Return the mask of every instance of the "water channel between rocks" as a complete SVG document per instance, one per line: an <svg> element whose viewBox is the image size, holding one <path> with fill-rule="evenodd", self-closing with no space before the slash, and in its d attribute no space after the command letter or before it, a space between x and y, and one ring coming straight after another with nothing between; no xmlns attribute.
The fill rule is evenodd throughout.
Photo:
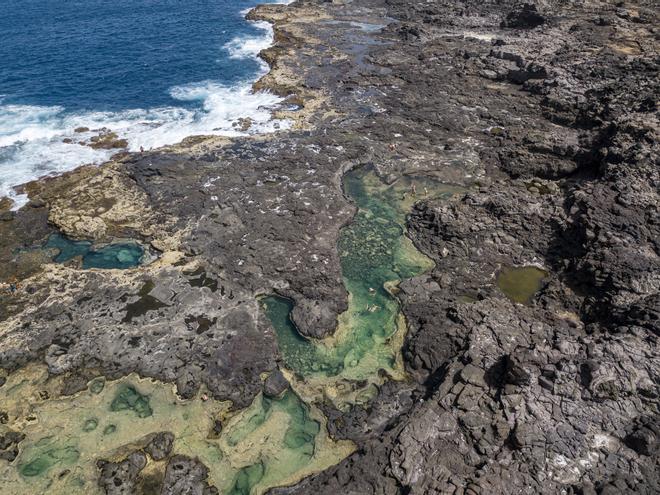
<svg viewBox="0 0 660 495"><path fill-rule="evenodd" d="M449 197L459 189L425 177L403 177L392 184L385 184L368 166L348 172L344 177L344 193L357 205L358 211L352 222L342 230L338 245L344 283L349 293L349 309L339 317L338 328L332 337L316 342L302 338L289 317L291 302L281 297L271 296L263 299L262 303L277 333L279 346L287 369L292 373L296 388L303 396L317 398L321 395L331 400L342 409L353 403L367 402L373 397L386 375L394 379L402 379L404 372L400 351L405 333L405 322L399 310L399 303L394 295L399 281L418 275L432 268L432 261L416 249L405 233L405 220L413 205L417 200Z"/></svg>
<svg viewBox="0 0 660 495"><path fill-rule="evenodd" d="M289 319L290 301L273 296L262 299L263 308L274 325L286 370L294 388L275 400L259 395L249 408L232 413L229 403L195 398L183 402L175 395L174 386L132 375L115 381L93 380L85 390L69 397L57 397L62 378L49 378L43 366L32 365L8 376L2 391L6 421L0 425L0 436L11 430L26 435L12 464L0 460L3 493L20 494L98 493L96 460L122 460L132 451L144 447L154 433L169 431L176 436L172 452L199 458L209 469L209 482L225 494L261 494L271 487L290 484L339 462L354 450L352 442L330 440L322 413L312 404L322 398L333 400L340 408L371 400L385 379L402 379L404 374L400 351L406 328L395 295L397 282L432 269L432 262L418 251L405 235L405 216L417 199L448 197L457 189L425 178L404 177L387 186L370 169L362 168L345 174L345 192L359 207L353 222L342 230L339 245L344 281L349 292L349 309L341 315L335 335L315 343L301 338ZM149 493L147 486L157 486L167 462L150 459L141 474L143 480L142 493ZM221 423L222 433L214 432L214 426Z"/></svg>

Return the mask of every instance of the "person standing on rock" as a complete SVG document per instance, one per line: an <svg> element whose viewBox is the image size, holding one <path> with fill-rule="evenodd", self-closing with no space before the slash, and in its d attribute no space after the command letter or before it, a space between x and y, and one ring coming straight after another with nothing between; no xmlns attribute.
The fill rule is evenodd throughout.
<svg viewBox="0 0 660 495"><path fill-rule="evenodd" d="M1 285L1 287L12 295L14 295L17 291L19 287L18 283L18 279L15 277L13 277L9 279L7 283Z"/></svg>

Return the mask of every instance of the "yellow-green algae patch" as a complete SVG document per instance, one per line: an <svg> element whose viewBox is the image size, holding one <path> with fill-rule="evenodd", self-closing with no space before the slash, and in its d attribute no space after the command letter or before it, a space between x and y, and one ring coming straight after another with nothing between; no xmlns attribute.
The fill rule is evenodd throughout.
<svg viewBox="0 0 660 495"><path fill-rule="evenodd" d="M354 450L352 442L330 440L322 413L311 404L322 396L331 399L340 407L371 401L387 377L401 380L404 375L401 352L406 325L395 296L398 282L432 269L432 262L415 248L405 235L405 218L415 200L450 196L459 189L422 177L405 177L388 186L368 168L349 172L344 180L345 192L356 202L359 210L353 222L342 230L339 245L344 281L349 294L349 309L341 316L334 336L314 343L301 337L289 319L290 301L270 296L263 299L264 308L276 328L288 378L307 403L290 389L279 399L258 396L248 408L232 414L229 403L201 399L200 395L186 402L179 399L170 385L132 375L112 382L99 378L90 382L87 389L70 397L59 397L60 379L48 377L44 367L31 366L10 375L2 388L4 409L8 414L9 422L0 425L0 433L12 430L25 434L18 457L10 464L0 461L4 493L31 494L98 493L96 460L122 460L131 451L144 447L154 433L168 431L176 435L172 453L198 457L209 469L209 482L223 493L234 495L255 495L275 486L289 485L339 462ZM167 461L149 461L143 472L146 485L157 487ZM218 437L213 430L218 419L224 427Z"/></svg>
<svg viewBox="0 0 660 495"><path fill-rule="evenodd" d="M3 388L3 409L8 415L8 423L0 425L0 434L12 429L25 434L18 457L11 464L0 462L0 475L3 480L2 494L43 494L98 493L96 460L122 460L130 451L143 447L155 432L170 431L176 436L172 453L198 457L209 469L209 481L223 493L244 494L259 494L271 487L294 483L306 476L335 464L353 451L351 442L334 442L328 437L322 413L303 403L294 392L288 391L279 400L258 396L249 408L232 415L229 403L197 398L185 401L179 399L170 385L132 375L116 381L92 380L87 389L72 396L57 397L57 379L49 381L45 367L31 366L9 376ZM224 428L218 439L211 433L216 419L223 422ZM148 470L164 470L166 461L149 463Z"/></svg>
<svg viewBox="0 0 660 495"><path fill-rule="evenodd" d="M386 184L368 167L347 172L344 178L344 192L358 205L358 211L352 222L342 230L338 246L344 283L349 293L349 308L339 317L338 326L332 337L318 341L312 341L302 338L288 316L293 306L290 301L277 297L265 297L262 301L266 313L276 329L280 349L294 385L305 398L312 398L321 395L334 401L338 407L370 400L375 393L374 386L383 382L386 378L401 379L404 375L401 351L406 325L394 293L399 281L424 273L433 267L432 261L416 249L405 233L406 216L415 202L421 199L446 198L458 191L457 187L444 184L426 177L404 177L391 184Z"/></svg>
<svg viewBox="0 0 660 495"><path fill-rule="evenodd" d="M496 277L497 285L508 298L517 303L526 304L530 303L533 296L541 289L543 281L548 274L546 271L534 266L524 266L522 267L503 267L498 273Z"/></svg>

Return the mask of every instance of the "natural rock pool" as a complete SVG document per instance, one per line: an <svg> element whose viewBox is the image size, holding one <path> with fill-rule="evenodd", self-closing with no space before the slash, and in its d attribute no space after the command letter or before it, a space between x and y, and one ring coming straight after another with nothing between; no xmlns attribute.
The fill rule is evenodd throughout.
<svg viewBox="0 0 660 495"><path fill-rule="evenodd" d="M497 273L496 280L498 286L507 297L513 301L522 304L529 304L532 298L542 287L543 281L548 275L546 271L534 266L524 266L520 267L504 267Z"/></svg>
<svg viewBox="0 0 660 495"><path fill-rule="evenodd" d="M413 203L421 199L451 196L458 188L424 177L404 177L391 184L386 184L369 168L361 168L348 172L344 177L344 192L359 208L352 222L342 230L338 245L344 282L349 294L349 309L340 316L337 330L331 338L313 342L300 336L288 315L293 307L291 302L280 297L266 297L261 302L277 333L278 343L288 370L303 377L299 387L314 397L320 392L341 407L345 402L368 401L374 394L374 385L383 381L381 370L394 379L404 377L400 351L405 331L405 323L399 311L399 303L392 293L400 280L418 275L432 268L432 261L417 250L405 233L405 221ZM359 381L363 382L357 391L355 384ZM364 381L373 386L364 386Z"/></svg>
<svg viewBox="0 0 660 495"><path fill-rule="evenodd" d="M133 242L112 243L96 249L90 241L74 241L60 234L52 234L44 246L47 249L56 249L57 253L52 260L61 264L77 257L81 257L83 269L95 268L108 269L124 269L136 267L142 264L145 254L145 250L140 244Z"/></svg>
<svg viewBox="0 0 660 495"><path fill-rule="evenodd" d="M132 375L116 381L107 381L102 378L92 380L86 389L72 396L58 397L59 378L49 379L45 367L31 366L9 376L3 388L3 410L7 415L7 421L0 425L0 438L13 431L24 435L17 458L12 464L0 463L0 475L3 480L2 493L44 494L100 493L96 461L100 459L113 461L125 458L131 451L142 448L159 432L174 433L173 453L197 457L209 468L209 481L223 493L238 495L264 492L268 487L295 482L305 476L328 467L350 454L353 448L350 442L333 442L328 437L322 415L316 409L306 405L291 390L274 399L260 396L245 410L232 414L228 402L201 399L201 394L184 402L177 397L173 386ZM150 458L142 473L144 479L162 476L167 461ZM216 434L218 422L223 425L221 433Z"/></svg>
<svg viewBox="0 0 660 495"><path fill-rule="evenodd" d="M32 365L9 375L2 389L5 420L0 426L0 436L6 439L26 435L16 443L14 462L0 464L0 474L9 493L39 494L100 493L98 460L117 462L146 447L158 433L173 433L172 454L196 457L209 468L209 482L222 492L234 495L259 495L271 487L291 484L341 461L355 449L350 441L334 441L328 436L324 416L314 404L321 397L332 399L339 407L370 401L387 378L400 379L405 376L400 353L406 326L395 295L397 282L432 269L432 262L418 251L405 235L405 216L417 199L450 196L456 189L421 177L405 177L389 185L382 182L370 168L348 172L344 182L345 192L359 207L353 222L341 231L339 245L344 281L350 294L348 310L340 316L336 333L328 339L312 342L301 337L290 320L291 301L269 296L261 301L275 328L291 388L275 399L260 395L244 410L232 412L230 403L205 398L203 389L194 398L183 401L176 395L174 386L132 375L113 381L99 377L89 381L85 389L71 396L61 396L63 377L49 377L45 367ZM59 236L50 238L48 247L59 249L56 262L82 255L83 266L104 268L139 262L137 246L116 244L93 252L90 243L75 242ZM150 456L140 474L139 489L148 494L148 486L160 486L168 461Z"/></svg>

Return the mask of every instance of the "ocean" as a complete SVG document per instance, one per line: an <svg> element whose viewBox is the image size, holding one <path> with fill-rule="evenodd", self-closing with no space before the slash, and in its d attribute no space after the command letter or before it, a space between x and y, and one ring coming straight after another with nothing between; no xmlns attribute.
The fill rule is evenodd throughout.
<svg viewBox="0 0 660 495"><path fill-rule="evenodd" d="M259 2L254 0L67 0L4 0L0 17L0 196L11 196L18 208L27 198L14 192L15 186L40 177L64 172L85 164L103 162L119 150L95 149L85 145L104 128L127 140L129 150L150 149L179 142L187 136L199 134L235 135L272 131L288 124L271 119L271 111L281 103L281 98L268 93L252 91L251 84L268 69L256 55L272 42L272 29L268 23L245 21L245 13ZM247 116L254 122L247 131L242 131L234 123Z"/></svg>

